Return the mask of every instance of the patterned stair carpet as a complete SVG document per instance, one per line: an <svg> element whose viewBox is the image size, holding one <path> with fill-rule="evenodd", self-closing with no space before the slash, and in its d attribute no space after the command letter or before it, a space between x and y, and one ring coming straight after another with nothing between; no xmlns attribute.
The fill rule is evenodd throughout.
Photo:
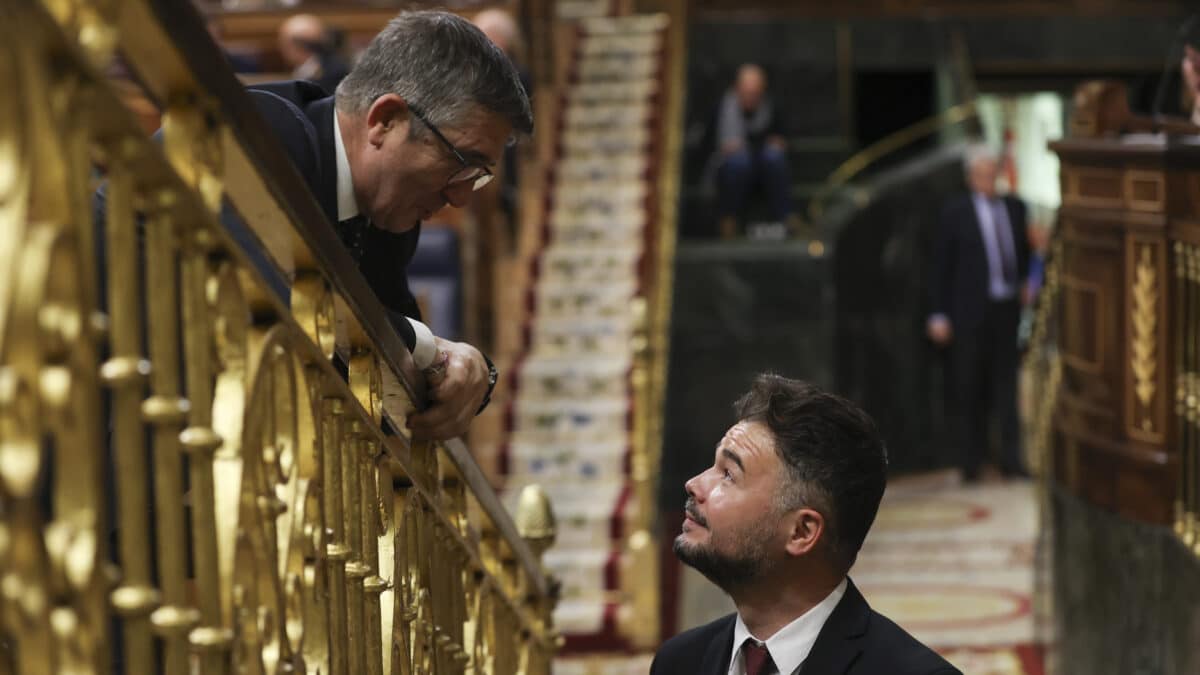
<svg viewBox="0 0 1200 675"><path fill-rule="evenodd" d="M1028 481L992 481L961 487L953 471L892 480L876 521L851 575L871 605L971 675L1043 675L1041 622L1037 621L1034 602L1035 574L1034 555L1038 530L1038 508L1035 485ZM702 624L733 609L728 599L693 570L682 570L679 630Z"/></svg>

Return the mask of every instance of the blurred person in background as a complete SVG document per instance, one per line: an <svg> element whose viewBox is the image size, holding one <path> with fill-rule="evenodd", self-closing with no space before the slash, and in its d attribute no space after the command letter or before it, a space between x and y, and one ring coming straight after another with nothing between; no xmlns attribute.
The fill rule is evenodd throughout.
<svg viewBox="0 0 1200 675"><path fill-rule="evenodd" d="M963 156L968 193L954 197L945 205L935 246L929 291L930 314L926 326L930 341L949 352L949 377L947 403L964 482L978 481L982 461L987 457L989 420L999 426L1001 472L1007 476L1028 476L1021 462L1017 405L1018 337L1021 308L1029 302L1030 249L1025 204L1015 197L998 195L996 189L1000 161L995 152L982 144L969 146Z"/></svg>
<svg viewBox="0 0 1200 675"><path fill-rule="evenodd" d="M471 20L513 63L520 77L520 81L528 96L532 99L532 78L522 59L523 43L519 27L510 13L500 8L492 8L481 11ZM500 208L507 219L510 239L515 239L515 216L518 197L518 154L515 148L508 148L504 154L503 169L499 182Z"/></svg>
<svg viewBox="0 0 1200 675"><path fill-rule="evenodd" d="M290 17L281 24L278 37L280 54L294 79L307 80L319 85L328 92L333 92L349 71L349 66L339 53L340 40L318 17L308 14L300 14Z"/></svg>
<svg viewBox="0 0 1200 675"><path fill-rule="evenodd" d="M1191 122L1195 125L1200 126L1200 49L1187 45L1185 49L1185 53L1181 63L1181 67L1183 79L1183 89L1182 93L1186 109L1191 108Z"/></svg>
<svg viewBox="0 0 1200 675"><path fill-rule="evenodd" d="M757 64L747 63L739 68L735 84L725 95L718 110L717 133L719 164L716 177L720 235L727 240L737 234L738 220L753 193L760 189L768 201L772 217L779 223L790 223L792 214L790 168L788 164L785 134L781 115L767 92L768 83L765 71Z"/></svg>

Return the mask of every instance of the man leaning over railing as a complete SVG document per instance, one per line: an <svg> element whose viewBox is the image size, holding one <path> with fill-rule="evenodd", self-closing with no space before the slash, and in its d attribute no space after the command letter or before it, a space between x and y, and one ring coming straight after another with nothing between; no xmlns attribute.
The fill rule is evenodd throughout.
<svg viewBox="0 0 1200 675"><path fill-rule="evenodd" d="M447 439L463 434L488 401L498 374L489 359L473 346L436 337L423 323L405 274L416 247L421 223L448 203L459 208L493 177L492 171L514 133L530 134L533 123L530 104L513 63L471 23L451 13L423 11L398 14L371 42L333 96L310 82L294 81L252 86L249 91L257 106L283 142L289 154L389 315L429 382L431 407L409 418L409 427L424 438Z"/></svg>
<svg viewBox="0 0 1200 675"><path fill-rule="evenodd" d="M531 134L533 122L530 104L515 67L504 53L468 21L447 12L401 12L374 38L333 96L316 84L299 80L262 84L247 88L251 99L274 131L381 303L428 381L430 407L407 418L410 429L421 437L442 440L462 435L489 400L498 376L493 363L473 346L436 337L421 321L419 306L408 286L406 270L416 249L421 223L447 204L460 207L493 178L492 169L515 134ZM287 284L265 259L247 228L228 207L220 216L232 236L240 241L275 290L286 298ZM103 228L107 187L100 186L94 206L98 228Z"/></svg>

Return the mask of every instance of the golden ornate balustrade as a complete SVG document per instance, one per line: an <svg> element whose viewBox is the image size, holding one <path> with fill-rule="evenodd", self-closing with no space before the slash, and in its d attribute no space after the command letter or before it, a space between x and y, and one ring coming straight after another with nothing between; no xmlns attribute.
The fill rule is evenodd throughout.
<svg viewBox="0 0 1200 675"><path fill-rule="evenodd" d="M15 0L0 4L0 78L10 89L0 103L0 673L311 673L315 674L548 673L557 638L549 621L555 595L537 557L554 534L548 504L534 490L522 500L521 537L461 442L432 445L401 432L407 413L424 405L420 375L310 194L249 102L187 0ZM101 72L118 55L164 114L162 144L146 138ZM236 241L218 218L224 201L239 213L251 234ZM107 186L101 212L92 197L101 177Z"/></svg>

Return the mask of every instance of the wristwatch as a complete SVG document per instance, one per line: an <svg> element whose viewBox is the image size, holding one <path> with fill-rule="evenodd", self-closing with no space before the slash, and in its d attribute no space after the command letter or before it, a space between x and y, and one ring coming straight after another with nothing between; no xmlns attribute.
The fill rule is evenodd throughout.
<svg viewBox="0 0 1200 675"><path fill-rule="evenodd" d="M493 363L487 355L481 353L488 367L488 388L484 398L476 414L479 415L489 404L494 390L498 380L498 371Z"/></svg>

